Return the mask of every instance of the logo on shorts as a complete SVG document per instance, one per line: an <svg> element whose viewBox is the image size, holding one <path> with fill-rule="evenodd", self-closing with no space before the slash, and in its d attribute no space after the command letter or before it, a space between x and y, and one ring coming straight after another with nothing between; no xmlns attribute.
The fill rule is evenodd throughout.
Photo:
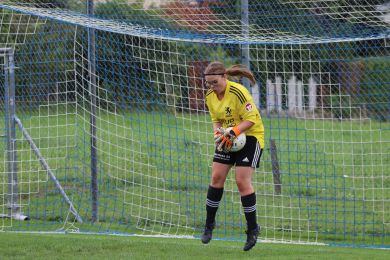
<svg viewBox="0 0 390 260"><path fill-rule="evenodd" d="M242 161L243 162L249 162L249 160L246 156Z"/></svg>
<svg viewBox="0 0 390 260"><path fill-rule="evenodd" d="M246 111L248 111L249 112L253 110L251 109L253 109L251 104L249 103L247 103L245 107Z"/></svg>

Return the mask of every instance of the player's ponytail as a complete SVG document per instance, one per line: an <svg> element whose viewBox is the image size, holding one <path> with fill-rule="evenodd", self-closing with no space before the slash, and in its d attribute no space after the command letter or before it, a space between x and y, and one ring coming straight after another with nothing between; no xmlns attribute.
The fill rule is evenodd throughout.
<svg viewBox="0 0 390 260"><path fill-rule="evenodd" d="M241 64L232 65L227 69L226 70L222 62L214 61L209 64L206 68L204 72L204 76L211 75L223 75L225 74L231 77L240 79L238 78L244 77L250 80L251 84L254 85L256 84L256 81L252 72L245 66Z"/></svg>
<svg viewBox="0 0 390 260"><path fill-rule="evenodd" d="M241 64L235 64L237 65L233 65L228 68L225 73L229 76L237 78L245 77L246 78L250 81L253 86L254 84L255 86L256 82L255 78L252 72L245 66Z"/></svg>

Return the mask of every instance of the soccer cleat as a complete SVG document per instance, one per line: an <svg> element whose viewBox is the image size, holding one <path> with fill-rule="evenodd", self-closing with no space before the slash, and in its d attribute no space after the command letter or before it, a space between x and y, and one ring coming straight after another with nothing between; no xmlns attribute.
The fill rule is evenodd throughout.
<svg viewBox="0 0 390 260"><path fill-rule="evenodd" d="M257 224L257 227L254 229L246 231L247 236L247 240L245 244L243 249L244 251L248 251L256 244L258 236L260 232L260 228Z"/></svg>
<svg viewBox="0 0 390 260"><path fill-rule="evenodd" d="M212 225L206 225L205 228L204 232L201 238L201 240L203 244L208 244L212 238L212 232L215 226L215 223L210 224Z"/></svg>

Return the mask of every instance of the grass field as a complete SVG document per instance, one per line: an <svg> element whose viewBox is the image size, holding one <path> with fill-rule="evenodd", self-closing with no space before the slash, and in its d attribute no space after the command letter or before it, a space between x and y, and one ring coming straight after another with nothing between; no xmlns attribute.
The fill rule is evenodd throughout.
<svg viewBox="0 0 390 260"><path fill-rule="evenodd" d="M15 233L0 233L0 251L1 259L144 259L259 259L343 259L361 259L384 260L389 258L390 250L343 247L283 244L259 243L250 251L246 252L242 251L243 243L231 241L212 241L207 245L203 245L199 240L189 239L167 238L110 236L106 235L46 234Z"/></svg>
<svg viewBox="0 0 390 260"><path fill-rule="evenodd" d="M21 119L85 222L84 224L74 223L81 231L152 234L164 234L198 236L202 230L205 216L204 205L210 174L210 163L213 150L210 121L208 115L160 112L138 112L116 113L109 111L99 111L97 122L99 169L99 223L91 224L90 174L89 113L81 107L70 107L60 104L51 106L41 106L38 110L27 113L19 112ZM317 242L381 246L390 246L390 215L387 202L390 197L390 177L385 174L385 169L390 163L389 151L390 133L388 123L356 120L308 120L296 118L265 117L266 140L273 139L277 142L280 171L282 178L282 194L278 195L274 193L271 156L267 145L259 169L253 179L257 195L258 220L262 227L261 239L309 242ZM25 213L32 219L27 222L17 222L3 219L0 225L4 230L35 231L57 231L67 224L73 224L73 218L58 191L39 164L36 157L18 131L19 189ZM233 174L228 177L218 217L218 229L215 236L222 239L244 239L244 220ZM0 198L4 202L8 185L1 185ZM4 163L0 165L0 173L6 173L6 153L2 153ZM2 184L7 183L7 174L2 174ZM5 150L6 142L1 142ZM6 211L4 203L2 211Z"/></svg>

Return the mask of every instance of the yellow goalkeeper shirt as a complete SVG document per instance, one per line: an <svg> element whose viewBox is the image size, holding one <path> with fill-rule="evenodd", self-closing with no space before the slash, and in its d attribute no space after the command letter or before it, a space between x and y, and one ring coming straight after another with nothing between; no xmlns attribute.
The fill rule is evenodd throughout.
<svg viewBox="0 0 390 260"><path fill-rule="evenodd" d="M209 90L206 94L206 103L213 123L221 123L223 128L233 127L237 125L242 121L247 120L252 122L255 124L245 131L246 136L255 136L263 149L265 144L264 139L264 126L259 112L248 90L240 84L227 80L227 84L224 96L220 101L213 90Z"/></svg>

